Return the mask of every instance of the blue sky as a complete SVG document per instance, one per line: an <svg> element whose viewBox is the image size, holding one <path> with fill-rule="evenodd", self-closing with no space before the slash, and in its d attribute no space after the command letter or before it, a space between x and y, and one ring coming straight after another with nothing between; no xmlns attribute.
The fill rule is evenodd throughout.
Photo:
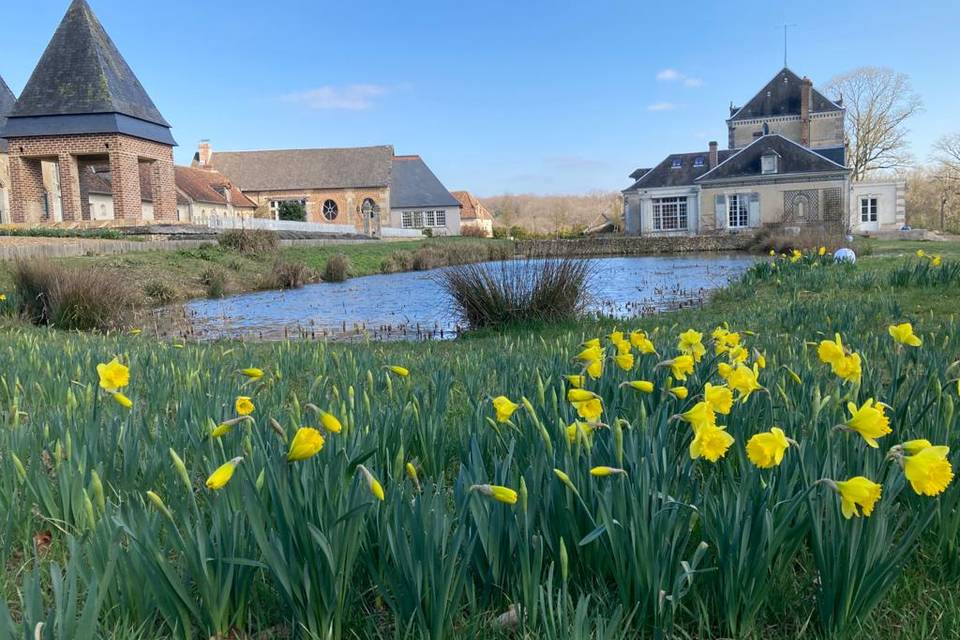
<svg viewBox="0 0 960 640"><path fill-rule="evenodd" d="M482 196L503 193L566 193L625 188L633 168L653 165L668 153L704 149L711 138L724 143L728 103L746 101L783 66L783 33L775 25L791 23L789 66L821 86L834 75L862 65L888 66L909 74L927 109L911 123L913 153L922 160L939 134L959 129L960 86L951 52L960 18L960 1L902 3L893 1L721 2L561 2L488 0L474 3L364 0L342 1L275 0L271 2L171 0L150 3L113 0L88 0L174 130L177 162L188 163L200 138L210 138L215 150L393 144L398 154L420 153L450 189L469 189ZM4 41L0 73L16 93L22 89L67 6L67 0L3 3Z"/></svg>

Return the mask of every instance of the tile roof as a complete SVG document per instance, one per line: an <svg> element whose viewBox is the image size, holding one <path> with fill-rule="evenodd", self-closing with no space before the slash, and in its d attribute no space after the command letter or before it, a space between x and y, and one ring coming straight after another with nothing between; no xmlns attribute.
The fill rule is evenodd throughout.
<svg viewBox="0 0 960 640"><path fill-rule="evenodd" d="M651 170L651 168L638 168L628 176L634 180L638 180Z"/></svg>
<svg viewBox="0 0 960 640"><path fill-rule="evenodd" d="M6 116L13 108L16 101L16 97L0 75L0 131L2 131L6 121ZM6 152L8 148L6 141L0 138L0 152Z"/></svg>
<svg viewBox="0 0 960 640"><path fill-rule="evenodd" d="M393 155L393 148L388 146L338 149L302 149L230 152L214 152L210 163L243 191L253 192L291 190L374 187L389 187Z"/></svg>
<svg viewBox="0 0 960 640"><path fill-rule="evenodd" d="M631 176L641 175L626 191L651 188L693 186L697 178L709 171L709 151L687 153L671 154L655 167L640 174L640 170L634 172ZM732 150L718 150L718 161L722 162L736 152ZM695 165L697 158L702 158L703 165L699 166ZM674 166L675 161L679 161L679 166Z"/></svg>
<svg viewBox="0 0 960 640"><path fill-rule="evenodd" d="M801 89L802 79L789 68L785 67L752 98L743 106L730 116L731 121L786 115L799 115L801 106ZM814 113L841 111L842 108L813 88L810 110Z"/></svg>
<svg viewBox="0 0 960 640"><path fill-rule="evenodd" d="M493 217L490 213L477 198L467 191L454 191L450 193L460 202L462 207L461 216L461 221L474 220L488 220L492 221Z"/></svg>
<svg viewBox="0 0 960 640"><path fill-rule="evenodd" d="M230 202L233 206L243 208L256 208L256 204L245 195L222 174L214 170L203 169L181 166L175 166L176 188L186 196L188 202L191 201L211 204L224 205L228 203L224 191L229 189L230 197Z"/></svg>
<svg viewBox="0 0 960 640"><path fill-rule="evenodd" d="M814 151L778 134L770 134L759 138L721 163L713 170L698 177L697 182L701 184L722 180L746 178L776 178L783 175L793 175L805 173L829 173L844 174L848 172L847 168ZM761 169L761 157L771 153L779 157L777 174L763 175Z"/></svg>
<svg viewBox="0 0 960 640"><path fill-rule="evenodd" d="M416 207L457 207L461 204L445 187L419 156L397 156L393 159L392 168L392 176L390 186L390 205L392 209Z"/></svg>
<svg viewBox="0 0 960 640"><path fill-rule="evenodd" d="M164 127L169 126L94 14L85 0L73 0L24 89L11 115L17 117L111 113L122 114Z"/></svg>

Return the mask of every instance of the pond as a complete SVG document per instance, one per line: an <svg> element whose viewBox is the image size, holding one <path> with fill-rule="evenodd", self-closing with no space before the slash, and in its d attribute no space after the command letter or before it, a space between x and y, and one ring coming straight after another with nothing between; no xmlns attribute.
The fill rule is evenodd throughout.
<svg viewBox="0 0 960 640"><path fill-rule="evenodd" d="M435 279L435 270L353 278L343 283L319 283L295 290L249 293L216 300L197 300L178 308L157 311L158 324L165 333L196 340L209 340L222 338L275 339L287 338L356 340L369 338L374 340L455 338L461 330L447 297ZM737 278L754 262L754 258L744 255L697 254L680 256L632 257L595 259L590 313L617 318L626 318L703 304L711 292ZM494 269L502 263L488 263Z"/></svg>

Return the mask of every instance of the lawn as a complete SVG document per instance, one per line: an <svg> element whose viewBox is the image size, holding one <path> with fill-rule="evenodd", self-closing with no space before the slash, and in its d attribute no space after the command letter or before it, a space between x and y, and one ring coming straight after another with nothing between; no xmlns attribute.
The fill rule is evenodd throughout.
<svg viewBox="0 0 960 640"><path fill-rule="evenodd" d="M563 326L527 326L444 343L347 345L307 343L173 345L131 335L96 336L17 328L0 333L5 366L0 376L0 587L0 636L30 637L40 621L46 638L316 637L321 638L733 638L835 637L865 639L960 637L960 488L954 481L935 497L916 494L894 445L921 438L960 451L957 417L960 275L956 245L934 245L947 258L936 268L907 246L877 243L856 266L838 266L812 256L759 266L704 307L623 323L585 321ZM878 449L851 426L848 401L861 408L870 397L885 403L891 433L875 432ZM778 464L759 469L746 443L777 426L791 439ZM593 349L574 362L587 339L600 338L604 369L574 406L565 374L580 374L598 355ZM881 488L855 494L857 515L846 519L833 484L860 475ZM702 334L703 357L685 374L677 338L691 328ZM115 358L129 367L129 380L107 380L124 398L98 387L97 365ZM908 320L923 342L919 348L896 343L886 328ZM846 349L824 364L819 346L839 332ZM237 396L252 398L252 420L237 420ZM215 470L239 457L231 478L216 489L229 472ZM250 366L264 370L257 380L239 373ZM696 336L687 334L686 348L697 356ZM850 370L858 354L860 377Z"/></svg>

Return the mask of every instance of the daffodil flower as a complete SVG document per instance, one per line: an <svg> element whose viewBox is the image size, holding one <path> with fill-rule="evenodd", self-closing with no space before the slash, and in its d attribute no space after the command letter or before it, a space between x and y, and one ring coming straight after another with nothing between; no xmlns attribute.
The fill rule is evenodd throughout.
<svg viewBox="0 0 960 640"><path fill-rule="evenodd" d="M770 431L756 434L749 439L746 447L748 458L757 468L768 469L777 466L782 462L785 453L790 445L790 441L780 427L773 427Z"/></svg>
<svg viewBox="0 0 960 640"><path fill-rule="evenodd" d="M846 430L858 433L871 448L878 448L877 438L890 434L892 430L889 425L889 418L885 414L885 405L870 398L859 409L853 402L849 402L847 406L851 416L841 427Z"/></svg>
<svg viewBox="0 0 960 640"><path fill-rule="evenodd" d="M595 477L608 477L614 475L627 475L627 471L621 468L606 466L596 466L590 469L590 474Z"/></svg>
<svg viewBox="0 0 960 640"><path fill-rule="evenodd" d="M499 396L492 399L492 403L495 410L495 414L497 422L504 423L508 421L519 407L519 405L513 402L505 396Z"/></svg>
<svg viewBox="0 0 960 640"><path fill-rule="evenodd" d="M518 497L518 492L508 487L496 485L484 484L479 485L473 485L469 488L471 492L475 491L483 495L494 499L499 502L510 505L516 504Z"/></svg>
<svg viewBox="0 0 960 640"><path fill-rule="evenodd" d="M129 368L122 364L115 358L108 363L99 363L96 368L99 378L100 387L106 391L113 392L128 386L130 377Z"/></svg>
<svg viewBox="0 0 960 640"><path fill-rule="evenodd" d="M914 347L918 347L922 345L922 339L915 335L911 323L903 323L898 325L892 325L888 327L888 334L899 344Z"/></svg>
<svg viewBox="0 0 960 640"><path fill-rule="evenodd" d="M244 396L238 396L235 401L235 410L238 415L243 416L247 416L251 414L255 411L255 406L250 397Z"/></svg>
<svg viewBox="0 0 960 640"><path fill-rule="evenodd" d="M222 465L211 474L206 481L207 488L215 491L223 488L230 481L234 474L237 465L243 461L243 457L236 457Z"/></svg>
<svg viewBox="0 0 960 640"><path fill-rule="evenodd" d="M385 500L385 494L382 485L364 465L358 465L357 469L364 477L369 490L374 497L381 502Z"/></svg>
<svg viewBox="0 0 960 640"><path fill-rule="evenodd" d="M730 434L725 431L725 427L707 424L694 428L694 438L691 443L689 451L691 458L695 460L701 457L711 462L716 462L723 457L735 440Z"/></svg>

